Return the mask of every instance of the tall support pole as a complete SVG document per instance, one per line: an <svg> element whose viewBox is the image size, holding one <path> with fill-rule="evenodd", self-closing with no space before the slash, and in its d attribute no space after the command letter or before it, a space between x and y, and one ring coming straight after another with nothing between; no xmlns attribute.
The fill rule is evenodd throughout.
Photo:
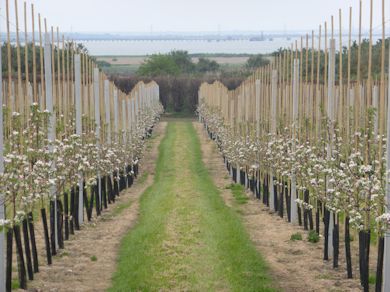
<svg viewBox="0 0 390 292"><path fill-rule="evenodd" d="M75 95L76 117L76 134L81 137L82 135L82 112L81 89L81 59L79 54L75 54L74 57L75 91ZM78 212L79 220L79 224L83 224L84 220L84 215L83 187L84 189L83 180L83 173L79 172L79 183L78 181L79 188L79 201L78 205L79 209Z"/></svg>
<svg viewBox="0 0 390 292"><path fill-rule="evenodd" d="M127 118L129 133L129 140L131 146L132 144L132 136L133 132L132 123L132 118L131 103L131 99L127 99L127 110L128 114ZM133 161L133 157L132 154L134 153L131 153L131 162ZM131 164L132 166L132 163ZM127 169L126 170L127 172ZM127 180L126 181L127 183Z"/></svg>
<svg viewBox="0 0 390 292"><path fill-rule="evenodd" d="M292 149L294 153L296 149L296 141L295 143L297 129L298 117L298 112L299 90L299 68L300 64L298 59L294 59L293 69L293 133L293 137ZM296 176L294 172L292 172L291 177L291 204L290 202L291 210L291 224L298 224L298 220L297 203L296 201L297 197Z"/></svg>
<svg viewBox="0 0 390 292"><path fill-rule="evenodd" d="M51 144L55 141L56 137L56 116L53 107L52 70L52 51L49 34L46 31L45 37L44 56L45 82L46 104L46 110L50 113L50 117L48 131L48 140ZM57 197L56 192L56 186L52 186L51 191L51 199L54 200L54 213L57 214L57 206L56 201ZM55 246L58 250L58 240L57 219L56 215L54 217L54 228ZM49 149L50 153L54 151L53 145L51 145ZM53 162L52 167L53 171L56 167Z"/></svg>
<svg viewBox="0 0 390 292"><path fill-rule="evenodd" d="M133 99L135 98L131 99L131 120L132 130L136 129L135 128L135 99Z"/></svg>
<svg viewBox="0 0 390 292"><path fill-rule="evenodd" d="M378 117L379 107L378 109L379 103L379 87L376 85L374 85L372 92L372 106L376 111L376 113L374 117L374 135L375 139L377 139L378 133L378 128L379 122Z"/></svg>
<svg viewBox="0 0 390 292"><path fill-rule="evenodd" d="M261 83L259 79L258 78L255 82L255 91L256 109L256 137L259 138L260 136L260 112L261 108L260 107L260 103Z"/></svg>
<svg viewBox="0 0 390 292"><path fill-rule="evenodd" d="M389 213L390 211L390 139L389 141L390 133L390 102L387 103L387 131L386 154L386 178L387 176L386 185L386 212ZM383 266L383 282L382 289L383 292L390 291L390 228L388 228L385 233L384 259ZM387 93L389 102L390 101L390 91L387 92ZM390 78L388 81L388 88L390 88ZM388 74L390 74L390 65ZM389 51L389 58L390 56L390 49Z"/></svg>
<svg viewBox="0 0 390 292"><path fill-rule="evenodd" d="M123 130L122 137L123 141L125 144L127 140L126 136L127 132L126 121L126 102L124 98L122 101L122 132Z"/></svg>
<svg viewBox="0 0 390 292"><path fill-rule="evenodd" d="M107 145L111 145L112 143L111 123L111 115L110 96L110 87L109 80L105 80L104 83L104 95L105 113L105 117L107 129L106 137L106 141ZM111 172L109 178L113 183L114 181L113 176Z"/></svg>
<svg viewBox="0 0 390 292"><path fill-rule="evenodd" d="M118 134L119 128L119 120L118 116L119 114L118 97L118 92L116 88L114 90L114 124L115 138L115 142L118 143L119 143L119 132Z"/></svg>
<svg viewBox="0 0 390 292"><path fill-rule="evenodd" d="M278 75L277 70L272 70L271 91L271 134L274 135L276 134L276 121L277 101L277 87ZM275 210L274 189L275 189L274 182L274 175L272 167L270 170L270 195L269 200L270 210L273 211Z"/></svg>
<svg viewBox="0 0 390 292"><path fill-rule="evenodd" d="M328 63L328 104L327 113L329 122L330 132L329 130L330 135L329 140L327 146L327 158L329 161L332 157L333 141L334 130L335 116L335 39L331 39L330 43ZM333 239L334 217L331 211L329 223L328 242L328 254L331 255L333 254ZM326 181L326 187L327 191L333 187L330 184L328 178Z"/></svg>
<svg viewBox="0 0 390 292"><path fill-rule="evenodd" d="M127 136L127 129L126 112L126 102L124 98L122 101L122 119L123 141L126 145L126 147L128 143ZM126 173L126 163L124 163L123 168L125 175ZM126 188L128 188L128 181L126 178Z"/></svg>
<svg viewBox="0 0 390 292"><path fill-rule="evenodd" d="M98 68L94 68L94 76L93 74L94 82L94 91L95 113L95 132L97 143L97 147L100 148L100 132L101 128L100 117L100 73ZM97 173L98 183L99 201L100 207L99 205L99 210L101 210L102 202L102 192L101 179L100 181L101 175L99 170Z"/></svg>
<svg viewBox="0 0 390 292"><path fill-rule="evenodd" d="M119 142L119 115L118 96L118 91L115 87L114 92L114 135L115 143L118 144ZM118 186L119 189L119 182L117 178L116 181L114 179L114 184L116 183Z"/></svg>
<svg viewBox="0 0 390 292"><path fill-rule="evenodd" d="M136 94L135 105L135 119L136 125L138 125L139 115L139 94Z"/></svg>
<svg viewBox="0 0 390 292"><path fill-rule="evenodd" d="M1 230L0 233L0 292L6 292L5 269L5 249L4 230ZM4 151L3 128L3 112L0 108L0 174L4 173L4 156L3 158ZM0 192L0 220L5 220L5 198L4 194ZM0 106L4 105L3 104L3 97L2 72L0 72ZM2 68L2 53L0 49L0 68Z"/></svg>
<svg viewBox="0 0 390 292"><path fill-rule="evenodd" d="M261 105L260 107L261 99L261 81L258 79L256 79L255 84L255 100L256 106L255 105L256 130L256 135L257 141L260 137L260 117ZM260 189L261 182L259 172L260 174L260 166L259 168L257 182L257 187L259 191ZM233 174L232 165L230 165L230 176L233 177ZM230 101L231 109L235 108L234 107L234 103L233 100ZM261 154L258 154L258 162L261 158L259 156ZM231 118L232 119L233 118L233 114L231 113L230 112ZM231 126L233 126L233 121L231 121ZM272 203L274 204L273 200ZM229 98L228 101L229 103Z"/></svg>
<svg viewBox="0 0 390 292"><path fill-rule="evenodd" d="M131 144L132 132L132 118L131 103L131 99L127 99L127 114L128 112L127 119L127 127L129 132L129 136L130 142Z"/></svg>
<svg viewBox="0 0 390 292"><path fill-rule="evenodd" d="M105 111L105 118L107 126L107 130L106 141L107 145L110 145L112 140L111 139L111 117L110 106L110 102L109 97L110 99L109 91L110 87L109 82L109 80L105 80L104 83L104 93Z"/></svg>

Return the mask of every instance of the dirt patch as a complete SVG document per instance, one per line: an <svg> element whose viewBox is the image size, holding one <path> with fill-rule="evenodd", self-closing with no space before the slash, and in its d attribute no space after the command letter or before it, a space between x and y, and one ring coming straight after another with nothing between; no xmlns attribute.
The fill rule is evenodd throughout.
<svg viewBox="0 0 390 292"><path fill-rule="evenodd" d="M94 222L82 226L82 231L75 234L70 240L65 242L65 249L61 251L53 260L53 265L49 266L46 265L40 266L40 272L35 275L34 281L28 283L31 291L104 291L111 286L111 277L116 267L116 257L122 236L131 228L135 225L139 212L139 199L143 192L153 183L155 171L155 166L158 155L158 146L165 133L167 122L161 122L156 127L152 138L146 147L144 157L141 161L140 170L140 178L145 178L137 180L131 188L123 192L115 204L111 205L104 212L102 216L94 220ZM122 205L130 206L121 211L120 215L114 217L115 209ZM40 263L45 262L44 253L40 253ZM44 251L43 246L39 251Z"/></svg>
<svg viewBox="0 0 390 292"><path fill-rule="evenodd" d="M294 226L274 214L270 214L267 208L252 195L248 193L249 201L244 205L235 204L233 196L230 190L225 188L231 183L228 172L214 142L209 139L201 123L193 123L200 138L202 150L203 160L222 196L227 205L237 210L241 216L244 224L253 242L269 265L274 279L278 286L284 291L362 291L357 276L358 270L354 266L355 279L350 280L346 278L345 264L343 246L340 247L340 265L338 269L333 269L332 262L326 262L322 261L323 249L323 241L313 244L306 241L307 233L298 226ZM290 241L291 235L298 232L303 236L303 241Z"/></svg>

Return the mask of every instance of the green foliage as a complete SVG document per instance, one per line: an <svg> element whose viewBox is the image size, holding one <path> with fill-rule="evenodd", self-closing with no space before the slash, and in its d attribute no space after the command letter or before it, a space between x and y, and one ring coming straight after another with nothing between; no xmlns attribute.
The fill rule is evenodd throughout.
<svg viewBox="0 0 390 292"><path fill-rule="evenodd" d="M318 234L313 230L311 230L308 235L308 238L307 238L309 242L314 243L315 243L319 242L320 238Z"/></svg>
<svg viewBox="0 0 390 292"><path fill-rule="evenodd" d="M199 62L195 64L190 56L187 51L173 51L167 54L156 54L152 55L141 65L136 73L140 76L154 77L168 75L173 76L177 76L181 74L187 74L191 75L199 73L214 72L220 70L220 66L217 62L203 57L199 58Z"/></svg>
<svg viewBox="0 0 390 292"><path fill-rule="evenodd" d="M181 73L180 68L175 62L173 58L169 55L156 54L149 57L139 68L137 72L138 75L143 76L151 77L169 75L177 76Z"/></svg>
<svg viewBox="0 0 390 292"><path fill-rule="evenodd" d="M13 279L11 283L11 288L12 290L16 290L20 288L20 285L18 280L17 279Z"/></svg>
<svg viewBox="0 0 390 292"><path fill-rule="evenodd" d="M255 69L269 64L269 60L263 55L261 54L257 54L259 55L254 55L250 57L247 61L245 65L246 68L250 70L254 70Z"/></svg>
<svg viewBox="0 0 390 292"><path fill-rule="evenodd" d="M374 274L370 274L369 277L369 284L376 284L376 275Z"/></svg>
<svg viewBox="0 0 390 292"><path fill-rule="evenodd" d="M176 65L179 69L180 74L190 73L194 72L195 68L195 66L190 56L187 51L183 51L179 50L177 51L173 51L168 54L168 56Z"/></svg>
<svg viewBox="0 0 390 292"><path fill-rule="evenodd" d="M196 66L197 71L202 73L211 72L215 72L219 70L220 70L220 66L216 61L207 59L208 58L200 57Z"/></svg>
<svg viewBox="0 0 390 292"><path fill-rule="evenodd" d="M91 258L91 261L96 262L97 261L97 257L95 256L91 256L90 260Z"/></svg>
<svg viewBox="0 0 390 292"><path fill-rule="evenodd" d="M302 234L298 232L299 233L295 233L291 235L290 240L293 241L298 241L302 240Z"/></svg>

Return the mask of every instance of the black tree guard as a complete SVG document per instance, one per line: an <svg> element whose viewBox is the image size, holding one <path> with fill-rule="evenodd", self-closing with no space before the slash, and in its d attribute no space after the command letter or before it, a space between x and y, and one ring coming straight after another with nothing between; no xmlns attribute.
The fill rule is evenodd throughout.
<svg viewBox="0 0 390 292"><path fill-rule="evenodd" d="M96 212L97 216L100 216L101 212L101 207L99 193L99 182L98 184L99 180L97 179L96 178L95 191L96 208Z"/></svg>
<svg viewBox="0 0 390 292"><path fill-rule="evenodd" d="M64 233L63 226L64 228L63 219L63 206L61 201L59 200L57 200L57 229L58 237L57 239L59 244L59 248L62 249L64 248Z"/></svg>
<svg viewBox="0 0 390 292"><path fill-rule="evenodd" d="M299 226L302 226L302 213L301 208L298 204L297 209L297 213ZM295 202L294 204L296 204Z"/></svg>
<svg viewBox="0 0 390 292"><path fill-rule="evenodd" d="M73 187L72 189L75 194L74 197L74 208L73 212L74 216L74 222L75 230L80 230L79 216L82 216L82 214L79 214L79 187L77 186L78 187Z"/></svg>
<svg viewBox="0 0 390 292"><path fill-rule="evenodd" d="M111 178L110 176L107 176L107 180L108 196L108 204L111 204L113 202L114 198L113 199L114 195L113 187L112 183Z"/></svg>
<svg viewBox="0 0 390 292"><path fill-rule="evenodd" d="M291 222L291 196L290 191L288 187L288 183L286 181L284 184L284 191L285 195L286 205L287 214L288 222Z"/></svg>
<svg viewBox="0 0 390 292"><path fill-rule="evenodd" d="M359 232L359 254L360 274L361 284L365 292L369 292L369 261L370 239L370 232L371 231L363 230Z"/></svg>
<svg viewBox="0 0 390 292"><path fill-rule="evenodd" d="M22 244L21 237L20 227L16 225L13 227L14 233L16 246L17 256L18 271L19 279L19 287L26 290L27 288L26 270L25 265L23 250Z"/></svg>
<svg viewBox="0 0 390 292"><path fill-rule="evenodd" d="M376 292L380 292L382 291L383 271L384 251L384 237L382 236L380 236L378 240L378 257L377 261L376 280L376 285L375 290Z"/></svg>
<svg viewBox="0 0 390 292"><path fill-rule="evenodd" d="M7 292L11 292L12 288L12 264L13 244L13 231L12 229L8 229L7 232L7 243L6 262L6 290Z"/></svg>
<svg viewBox="0 0 390 292"><path fill-rule="evenodd" d="M41 215L44 231L45 242L46 252L47 264L50 265L52 264L51 247L49 237L49 233L48 224L47 220L46 209L42 208L41 211Z"/></svg>
<svg viewBox="0 0 390 292"><path fill-rule="evenodd" d="M352 264L351 253L351 249L350 240L351 242L350 233L349 219L348 215L345 219L345 246L346 260L347 272L347 276L350 280L353 277L352 272Z"/></svg>
<svg viewBox="0 0 390 292"><path fill-rule="evenodd" d="M102 196L103 201L103 205L106 210L108 208L107 201L106 180L106 176L103 176L101 179Z"/></svg>
<svg viewBox="0 0 390 292"><path fill-rule="evenodd" d="M288 190L284 189L280 194L279 199L277 201L278 207L277 209L279 217L283 218L284 214L284 193ZM287 199L286 202L287 203L288 203Z"/></svg>
<svg viewBox="0 0 390 292"><path fill-rule="evenodd" d="M275 184L276 179L277 178L273 177L273 181L271 182L274 186L274 191L273 195L274 199L274 212L277 212L278 210L278 188Z"/></svg>
<svg viewBox="0 0 390 292"><path fill-rule="evenodd" d="M31 244L31 248L33 260L33 264L34 272L37 273L39 272L39 265L37 249L35 235L34 221L32 212L29 212L28 216L29 232Z"/></svg>
<svg viewBox="0 0 390 292"><path fill-rule="evenodd" d="M50 231L51 249L52 255L56 255L57 254L56 247L56 243L55 245L56 240L55 235L55 213L54 215L55 208L54 201L50 201Z"/></svg>
<svg viewBox="0 0 390 292"><path fill-rule="evenodd" d="M70 234L74 235L75 225L75 216L74 212L75 208L75 194L73 188L71 189L70 198L70 216L71 214L70 223Z"/></svg>
<svg viewBox="0 0 390 292"><path fill-rule="evenodd" d="M69 197L67 192L66 191L63 195L64 199L64 216L65 236L64 240L69 240Z"/></svg>
<svg viewBox="0 0 390 292"><path fill-rule="evenodd" d="M307 214L308 214L309 226L310 230L313 230L314 229L313 218L313 214L312 209L310 209Z"/></svg>
<svg viewBox="0 0 390 292"><path fill-rule="evenodd" d="M309 211L307 208L303 208L303 222L304 230L308 230L309 229L308 227L309 213L308 215ZM306 190L304 192L304 201L305 203L309 203L309 192L310 191Z"/></svg>
<svg viewBox="0 0 390 292"><path fill-rule="evenodd" d="M320 202L317 202L316 217L316 232L319 236L320 232L320 211L322 207L322 206Z"/></svg>
<svg viewBox="0 0 390 292"><path fill-rule="evenodd" d="M333 267L336 268L338 267L339 253L339 227L338 220L333 221L335 222L333 230ZM335 216L337 220L337 215L335 215Z"/></svg>
<svg viewBox="0 0 390 292"><path fill-rule="evenodd" d="M324 225L324 260L329 260L328 248L329 230L330 216L330 212L326 209L325 208L324 215L324 219L323 217Z"/></svg>
<svg viewBox="0 0 390 292"><path fill-rule="evenodd" d="M28 225L27 218L24 218L22 222L23 236L24 246L26 259L28 278L29 276L29 280L33 280L34 279L34 275L32 263L32 259L30 246L28 230Z"/></svg>

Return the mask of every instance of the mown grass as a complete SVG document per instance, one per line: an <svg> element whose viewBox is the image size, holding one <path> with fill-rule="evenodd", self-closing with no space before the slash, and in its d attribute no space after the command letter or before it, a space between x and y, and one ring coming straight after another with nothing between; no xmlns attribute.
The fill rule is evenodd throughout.
<svg viewBox="0 0 390 292"><path fill-rule="evenodd" d="M109 291L169 291L173 290L202 291L229 290L234 291L275 291L265 262L250 240L236 212L225 205L219 193L201 159L200 143L192 124L188 122L170 122L165 136L160 146L154 183L141 197L139 224L123 238L118 256L118 265Z"/></svg>
<svg viewBox="0 0 390 292"><path fill-rule="evenodd" d="M238 204L245 204L247 203L249 199L247 195L245 193L245 187L239 184L232 184L226 187L226 188L231 190L233 196Z"/></svg>

